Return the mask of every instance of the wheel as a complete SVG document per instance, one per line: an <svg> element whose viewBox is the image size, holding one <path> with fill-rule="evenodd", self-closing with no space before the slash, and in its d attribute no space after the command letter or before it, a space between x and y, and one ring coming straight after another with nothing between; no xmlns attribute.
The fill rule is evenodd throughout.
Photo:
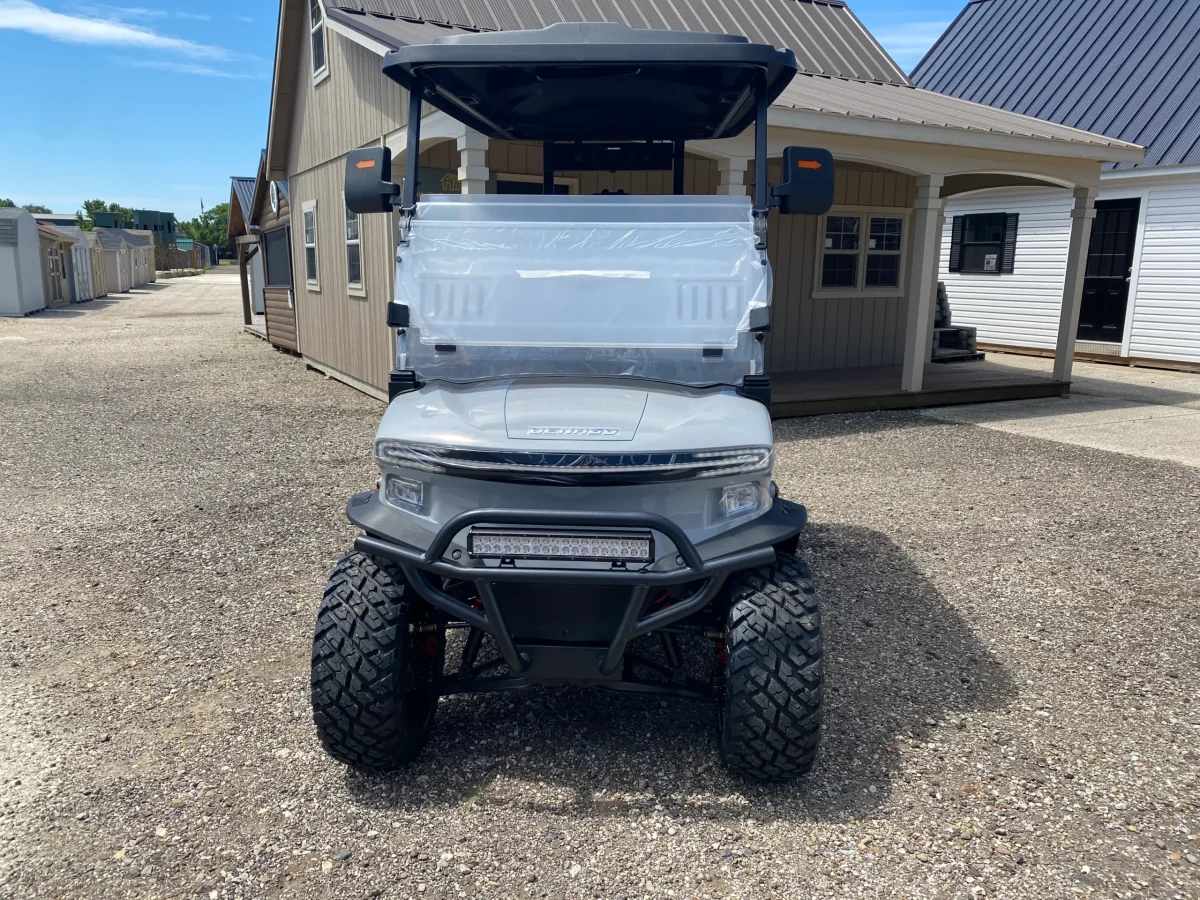
<svg viewBox="0 0 1200 900"><path fill-rule="evenodd" d="M431 732L438 699L436 683L442 669L444 630L426 621L426 605L415 596L400 570L388 562L355 551L340 559L330 577L317 618L312 657L311 694L315 726L325 750L337 760L359 769L390 770L413 760L427 741Z"/></svg>
<svg viewBox="0 0 1200 900"><path fill-rule="evenodd" d="M779 554L774 564L742 573L732 581L726 633L724 693L721 711L720 752L728 769L752 779L777 781L804 774L811 769L817 752L822 718L823 680L822 645L819 610L808 567L795 556Z"/></svg>

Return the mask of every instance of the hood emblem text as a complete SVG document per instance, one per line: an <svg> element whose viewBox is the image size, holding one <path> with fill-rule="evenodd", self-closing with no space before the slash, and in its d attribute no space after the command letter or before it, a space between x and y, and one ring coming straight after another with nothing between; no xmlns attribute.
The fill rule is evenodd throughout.
<svg viewBox="0 0 1200 900"><path fill-rule="evenodd" d="M615 437L619 436L621 432L619 428L603 427L571 427L549 426L529 427L527 434L531 436L592 436Z"/></svg>

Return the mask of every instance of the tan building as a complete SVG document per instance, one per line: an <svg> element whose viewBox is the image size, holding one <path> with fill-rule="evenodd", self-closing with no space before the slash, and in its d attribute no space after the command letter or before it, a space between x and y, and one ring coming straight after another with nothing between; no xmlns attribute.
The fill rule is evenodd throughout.
<svg viewBox="0 0 1200 900"><path fill-rule="evenodd" d="M802 71L769 111L774 180L784 146L825 146L836 157L836 206L826 216L771 216L770 251L775 273L774 328L768 339L767 360L778 414L1051 395L1064 392L1069 384L1086 238L1103 163L1141 159L1136 145L916 89L844 4L833 0L760 0L718 7L696 0L669 4L610 3L588 8L630 26L737 33L795 51ZM407 93L380 73L381 56L392 48L470 31L545 27L556 8L530 0L512 0L504 6L426 0L424 20L413 20L411 3L375 0L369 14L358 4L301 0L282 0L265 176L268 183L286 182L297 214L290 236L295 348L314 366L377 396L384 396L394 351L384 309L393 292L396 222L385 216L348 215L342 195L346 153L357 147L384 144L403 162ZM1053 379L983 363L949 367L930 365L944 201L964 192L1006 185L1055 187L1070 198L1071 247L1061 301L1061 328ZM539 145L490 139L431 109L422 118L421 189L431 192L541 192L542 150ZM745 194L752 161L752 135L686 145L685 186L687 193ZM557 190L590 194L605 190L639 194L670 193L671 174L658 171L612 173L558 171Z"/></svg>

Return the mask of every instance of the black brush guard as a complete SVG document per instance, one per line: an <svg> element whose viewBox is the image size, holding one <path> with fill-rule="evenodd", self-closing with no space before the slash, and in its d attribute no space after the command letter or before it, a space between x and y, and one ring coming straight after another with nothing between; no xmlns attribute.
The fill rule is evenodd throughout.
<svg viewBox="0 0 1200 900"><path fill-rule="evenodd" d="M510 676L479 678L470 673L445 678L438 692L444 694L512 689L557 682L592 684L618 690L701 698L712 696L704 685L648 661L637 661L676 676L669 682L638 680L623 665L628 645L633 639L676 624L702 610L717 596L729 574L774 562L778 546L791 550L806 521L805 507L777 498L766 514L696 546L676 523L652 513L501 509L481 509L464 512L445 523L424 552L389 536L388 522L399 514L381 502L376 491L352 496L346 511L351 521L366 532L355 540L355 549L397 563L416 592L441 613L493 638ZM482 524L497 526L648 529L668 537L683 564L669 570L590 569L465 565L445 559L455 538L465 529ZM494 586L501 582L564 584L628 585L630 592L620 622L608 646L544 643L518 644L506 622ZM692 583L699 585L693 592L665 607L647 612L646 605L650 589ZM474 584L482 610L451 595L435 582L443 578Z"/></svg>

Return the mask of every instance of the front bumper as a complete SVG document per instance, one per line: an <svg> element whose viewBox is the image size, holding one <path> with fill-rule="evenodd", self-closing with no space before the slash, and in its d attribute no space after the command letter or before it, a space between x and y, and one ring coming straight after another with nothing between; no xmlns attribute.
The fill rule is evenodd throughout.
<svg viewBox="0 0 1200 900"><path fill-rule="evenodd" d="M774 562L777 546L792 543L807 522L804 506L776 498L768 512L704 542L695 545L677 524L651 513L549 510L479 509L462 513L444 524L425 551L402 542L393 534L396 514L372 491L353 495L347 506L348 519L365 533L354 542L357 550L397 562L416 591L436 609L491 636L513 675L537 681L621 682L620 667L628 643L635 638L677 622L701 610L717 595L730 573ZM667 569L569 568L546 565L514 567L488 566L477 560L459 562L446 556L456 538L464 530L480 524L593 528L644 528L662 535L674 545L683 564ZM629 598L608 646L539 643L517 644L505 618L494 587L501 582L535 584L624 585L630 589ZM701 582L693 593L656 611L646 612L650 588L692 583ZM446 593L428 575L475 583L482 609L478 609Z"/></svg>

